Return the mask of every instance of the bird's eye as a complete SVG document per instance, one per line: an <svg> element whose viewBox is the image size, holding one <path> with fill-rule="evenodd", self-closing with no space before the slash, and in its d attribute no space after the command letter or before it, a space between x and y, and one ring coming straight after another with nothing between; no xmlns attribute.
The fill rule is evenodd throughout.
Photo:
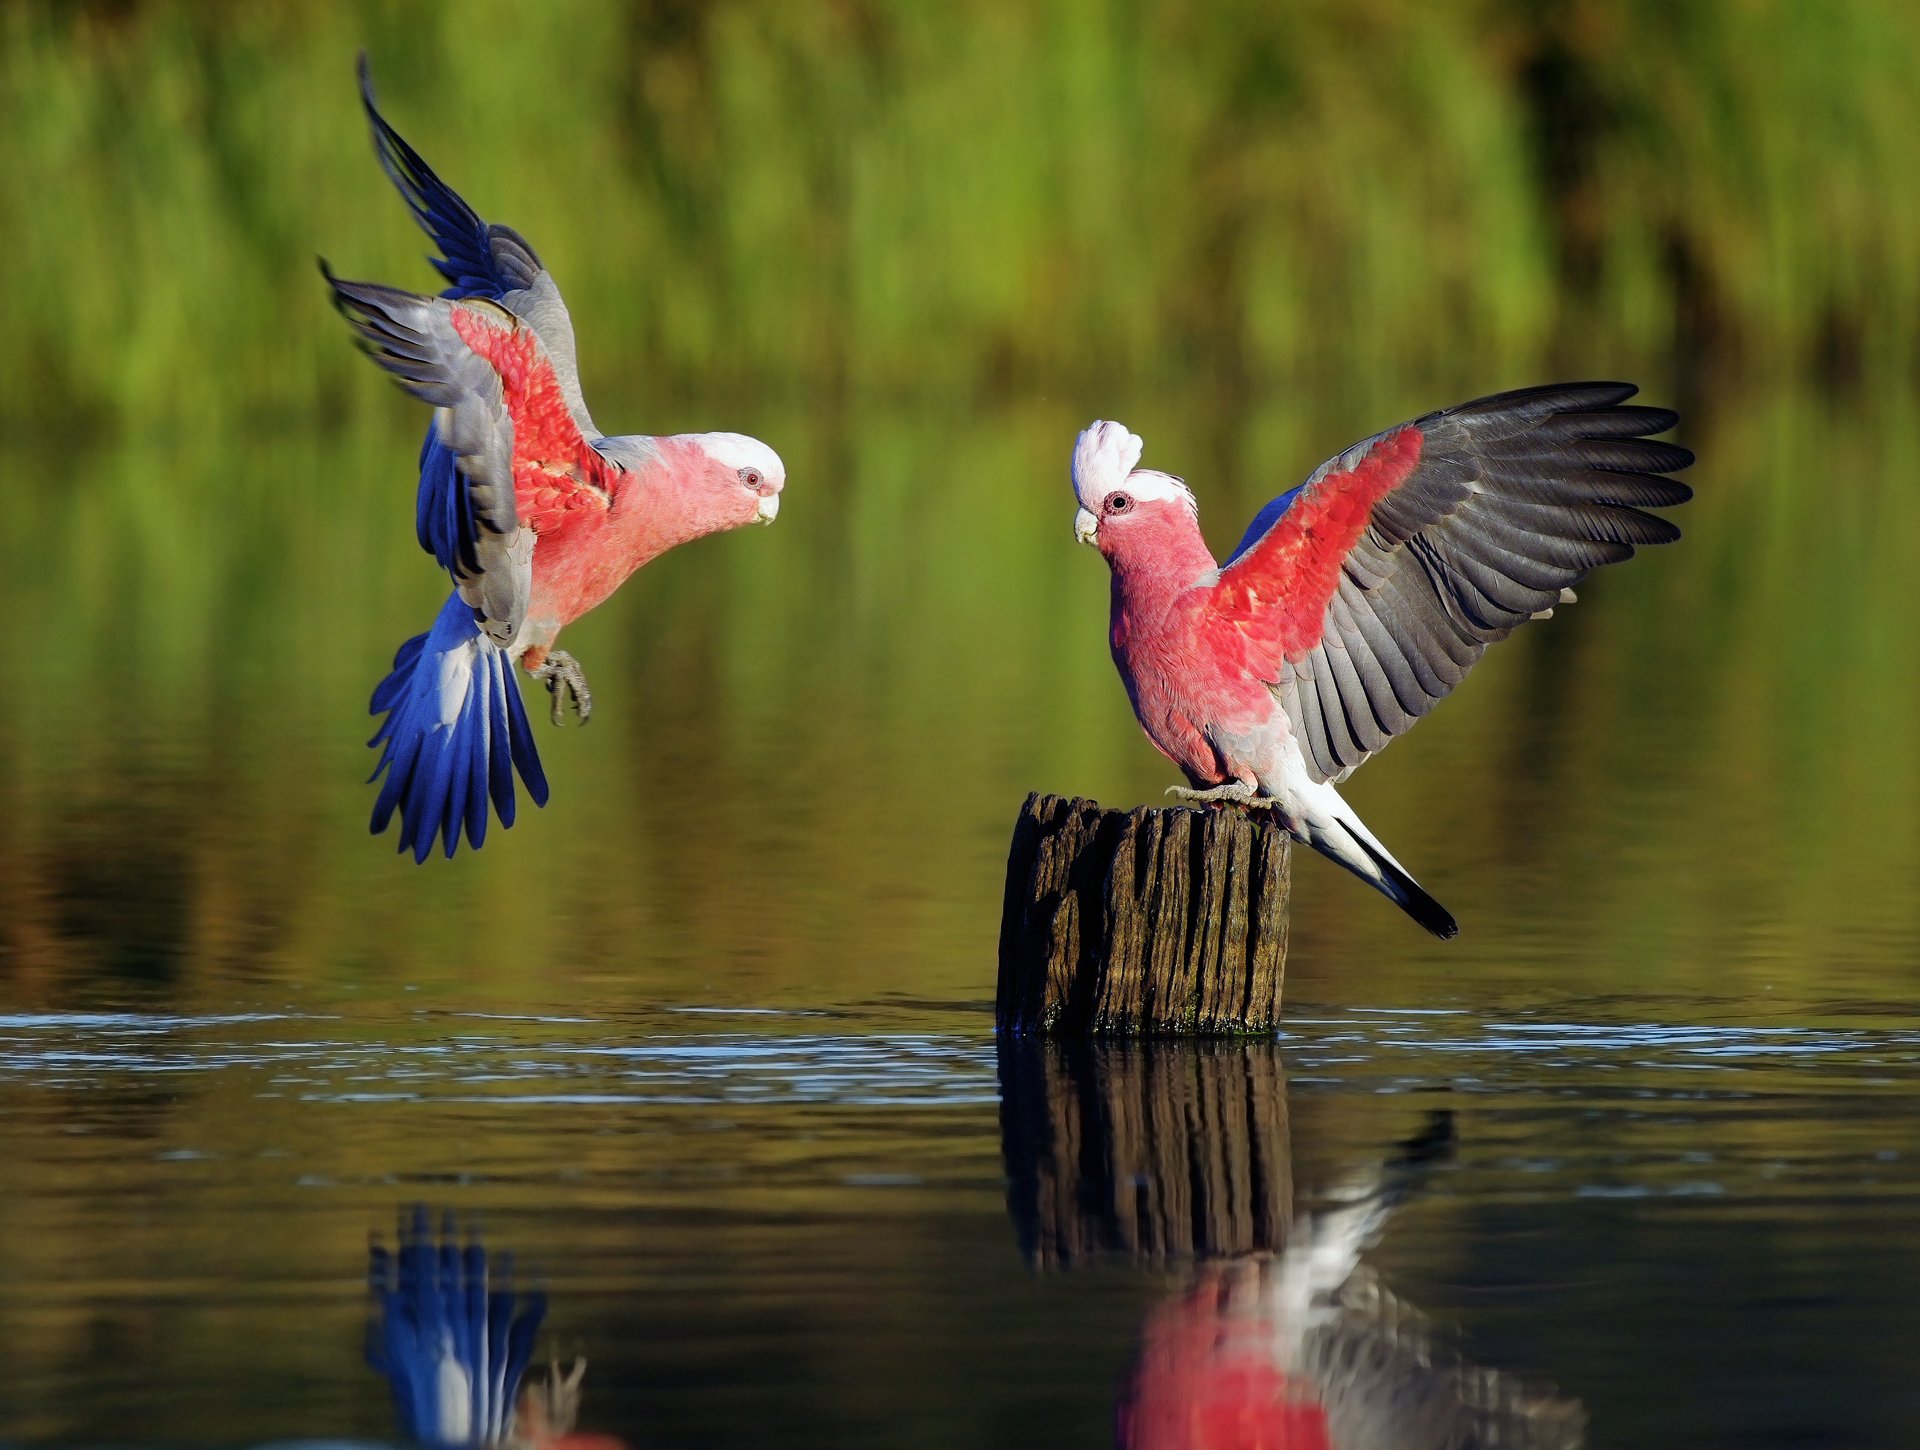
<svg viewBox="0 0 1920 1450"><path fill-rule="evenodd" d="M1108 513L1123 513L1129 510L1133 504L1130 497L1123 493L1116 493L1108 497L1107 504Z"/></svg>
<svg viewBox="0 0 1920 1450"><path fill-rule="evenodd" d="M758 469L750 467L744 467L737 472L743 484L750 488L758 488L763 481L763 476Z"/></svg>

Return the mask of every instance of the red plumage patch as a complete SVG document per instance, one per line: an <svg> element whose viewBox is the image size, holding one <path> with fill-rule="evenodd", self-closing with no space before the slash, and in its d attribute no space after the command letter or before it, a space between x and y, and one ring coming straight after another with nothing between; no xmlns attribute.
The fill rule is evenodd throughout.
<svg viewBox="0 0 1920 1450"><path fill-rule="evenodd" d="M514 429L513 470L517 513L520 523L543 535L562 529L585 509L601 515L607 509L619 476L616 469L586 441L569 410L551 362L532 330L522 325L501 325L491 312L456 304L451 310L452 326L469 348L491 365L501 379L504 402Z"/></svg>
<svg viewBox="0 0 1920 1450"><path fill-rule="evenodd" d="M1256 654L1276 669L1281 658L1299 658L1321 641L1326 610L1339 584L1342 564L1362 535L1379 500L1406 481L1420 461L1424 439L1417 428L1407 426L1381 439L1353 469L1329 474L1307 489L1258 543L1223 573L1210 600L1213 615L1238 625Z"/></svg>

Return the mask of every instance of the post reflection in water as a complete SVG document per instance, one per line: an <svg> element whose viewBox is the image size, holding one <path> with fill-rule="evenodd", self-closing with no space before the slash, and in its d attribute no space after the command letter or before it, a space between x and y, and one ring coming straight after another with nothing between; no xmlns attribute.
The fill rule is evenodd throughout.
<svg viewBox="0 0 1920 1450"><path fill-rule="evenodd" d="M1273 1043L1046 1043L1024 1039L1001 1042L1002 1120L1010 1209L1030 1264L1053 1270L1113 1257L1184 1272L1182 1287L1147 1313L1115 1407L1116 1443L1125 1450L1246 1447L1304 1450L1456 1450L1485 1446L1570 1450L1585 1443L1585 1414L1579 1403L1500 1371L1477 1367L1438 1346L1425 1316L1390 1293L1363 1260L1397 1209L1453 1151L1452 1114L1433 1112L1407 1139L1306 1198L1312 1207L1295 1210L1284 1064Z"/></svg>
<svg viewBox="0 0 1920 1450"><path fill-rule="evenodd" d="M400 1210L395 1247L390 1251L376 1236L369 1249L369 1283L372 1316L367 1341L367 1362L390 1381L399 1430L408 1438L428 1446L552 1447L556 1450L615 1450L619 1439L574 1432L586 1362L578 1358L564 1373L556 1361L530 1383L525 1382L548 1306L545 1291L517 1286L512 1253L489 1249L471 1225L463 1243L452 1211L442 1213L437 1230L425 1204Z"/></svg>

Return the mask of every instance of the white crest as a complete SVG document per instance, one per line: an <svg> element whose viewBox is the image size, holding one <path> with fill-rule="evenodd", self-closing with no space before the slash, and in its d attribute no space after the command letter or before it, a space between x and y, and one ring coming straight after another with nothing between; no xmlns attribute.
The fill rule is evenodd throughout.
<svg viewBox="0 0 1920 1450"><path fill-rule="evenodd" d="M778 455L766 444L752 437L728 432L712 432L693 436L706 453L717 462L734 469L755 468L766 478L785 482L784 466Z"/></svg>
<svg viewBox="0 0 1920 1450"><path fill-rule="evenodd" d="M1197 518L1197 501L1183 479L1161 471L1136 468L1144 448L1143 440L1118 422L1097 421L1080 433L1073 456L1072 477L1075 493L1082 506L1098 516L1107 495L1124 482L1137 500L1179 500Z"/></svg>
<svg viewBox="0 0 1920 1450"><path fill-rule="evenodd" d="M1082 505L1097 513L1105 495L1120 484L1136 466L1143 452L1143 441L1118 422L1096 421L1080 433L1073 456L1071 474L1075 493Z"/></svg>

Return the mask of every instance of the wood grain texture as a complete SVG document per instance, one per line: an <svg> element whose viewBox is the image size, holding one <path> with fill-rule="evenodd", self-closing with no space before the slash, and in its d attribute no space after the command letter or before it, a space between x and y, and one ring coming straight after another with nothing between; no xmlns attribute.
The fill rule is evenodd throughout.
<svg viewBox="0 0 1920 1450"><path fill-rule="evenodd" d="M1109 1256L1152 1265L1283 1250L1294 1207L1285 1073L1276 1044L1252 1042L1173 1043L1064 1041L1003 1037L999 1046L1003 1146L1010 1210L1030 1265L1054 1269Z"/></svg>
<svg viewBox="0 0 1920 1450"><path fill-rule="evenodd" d="M1290 840L1274 822L1242 809L1139 808L1129 812L1104 810L1096 802L1035 793L1022 806L1010 850L999 950L998 1025L1004 1032L1061 1035L1233 1035L1272 1031L1279 1023L1285 962Z"/></svg>

